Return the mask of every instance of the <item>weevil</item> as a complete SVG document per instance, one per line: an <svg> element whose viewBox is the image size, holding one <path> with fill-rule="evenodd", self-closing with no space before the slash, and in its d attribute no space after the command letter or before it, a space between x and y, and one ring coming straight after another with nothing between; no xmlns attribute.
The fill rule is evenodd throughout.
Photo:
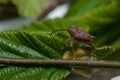
<svg viewBox="0 0 120 80"><path fill-rule="evenodd" d="M67 30L69 34L70 34L72 38L78 41L86 42L90 42L94 40L92 39L96 38L88 33L88 32L81 28L68 28Z"/></svg>
<svg viewBox="0 0 120 80"><path fill-rule="evenodd" d="M73 39L81 42L92 42L95 37L90 34L82 28L78 28L72 27L73 28L63 29L57 30L51 33L51 35L55 32L64 30L68 32Z"/></svg>
<svg viewBox="0 0 120 80"><path fill-rule="evenodd" d="M64 29L57 30L51 33L51 35L55 32L62 31L63 31L63 30L68 32L71 37L72 38L67 39L66 42L69 42L70 39L70 44L71 50L68 52L64 54L63 59L66 58L64 59L69 59L70 57L70 59L74 58L78 58L77 57L82 59L83 58L87 59L88 57L89 59L91 51L95 48L94 47L91 43L95 37L90 34L85 30L82 28L70 27L72 28ZM77 53L76 51L77 49Z"/></svg>

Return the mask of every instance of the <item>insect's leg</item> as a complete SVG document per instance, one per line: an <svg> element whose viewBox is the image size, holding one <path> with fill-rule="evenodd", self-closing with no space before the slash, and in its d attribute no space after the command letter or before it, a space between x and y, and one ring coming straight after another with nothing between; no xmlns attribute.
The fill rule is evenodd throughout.
<svg viewBox="0 0 120 80"><path fill-rule="evenodd" d="M72 36L70 39L70 43L71 51L73 54L73 59L75 59L75 54L74 53L75 49L74 42L74 38Z"/></svg>
<svg viewBox="0 0 120 80"><path fill-rule="evenodd" d="M60 49L65 49L63 48L67 45L70 45L71 48L71 37L70 37L64 41L64 44L62 48Z"/></svg>
<svg viewBox="0 0 120 80"><path fill-rule="evenodd" d="M85 47L87 44L85 42L81 41L80 42L80 47L85 48Z"/></svg>
<svg viewBox="0 0 120 80"><path fill-rule="evenodd" d="M73 48L73 40L71 40L70 47Z"/></svg>
<svg viewBox="0 0 120 80"><path fill-rule="evenodd" d="M90 59L91 59L92 55L91 57L91 52L95 50L95 48L93 44L89 42L81 42L81 48L85 49L87 52Z"/></svg>
<svg viewBox="0 0 120 80"><path fill-rule="evenodd" d="M65 41L68 43L70 43L70 47L73 48L73 39L74 38L70 37Z"/></svg>

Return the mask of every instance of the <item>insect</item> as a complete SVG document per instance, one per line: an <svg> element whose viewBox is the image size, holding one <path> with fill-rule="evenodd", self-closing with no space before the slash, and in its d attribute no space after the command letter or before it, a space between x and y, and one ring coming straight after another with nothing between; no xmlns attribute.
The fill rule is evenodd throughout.
<svg viewBox="0 0 120 80"><path fill-rule="evenodd" d="M94 40L92 39L96 38L88 33L88 32L81 28L68 28L67 30L73 39L76 39L74 40L85 42L90 42Z"/></svg>
<svg viewBox="0 0 120 80"><path fill-rule="evenodd" d="M88 33L88 32L81 28L77 28L73 27L71 28L65 29L57 30L51 33L51 36L54 32L59 31L65 30L68 31L68 32L73 39L81 42L92 42L95 37Z"/></svg>
<svg viewBox="0 0 120 80"><path fill-rule="evenodd" d="M72 58L78 59L76 58L81 59L88 59L90 56L91 51L94 50L94 47L91 42L92 42L95 37L90 34L82 28L71 27L73 28L63 29L57 30L51 33L51 35L56 32L65 30L66 31L68 32L71 37L66 40L67 43L70 43L71 50L64 53L63 58L64 59L74 59Z"/></svg>

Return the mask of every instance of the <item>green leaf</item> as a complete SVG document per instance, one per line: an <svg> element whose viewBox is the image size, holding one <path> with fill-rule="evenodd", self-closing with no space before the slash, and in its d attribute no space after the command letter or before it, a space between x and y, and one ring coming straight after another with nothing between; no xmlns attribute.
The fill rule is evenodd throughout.
<svg viewBox="0 0 120 80"><path fill-rule="evenodd" d="M114 53L109 56L108 56L106 60L119 61L120 61L120 56L119 58L120 54L120 44L119 46L120 42L120 38L116 39L115 39L113 43L111 43L112 47L114 47L116 49Z"/></svg>
<svg viewBox="0 0 120 80"><path fill-rule="evenodd" d="M111 56L111 54L115 51L112 47L108 46L102 46L104 47L96 48L97 49L93 52L92 53L91 55L96 58L99 59L103 59L101 60L106 59L110 56Z"/></svg>
<svg viewBox="0 0 120 80"><path fill-rule="evenodd" d="M116 49L114 53L107 57L105 60L116 61L120 61L120 56L119 58L120 54L120 49Z"/></svg>
<svg viewBox="0 0 120 80"><path fill-rule="evenodd" d="M62 80L60 79L68 75L69 73L70 72L66 69L51 68L37 67L26 68L24 67L13 67L15 66L11 67L3 68L0 70L0 74L1 80L30 80L28 79L33 80Z"/></svg>
<svg viewBox="0 0 120 80"><path fill-rule="evenodd" d="M0 50L0 57L8 57L9 55L9 58L23 58L21 56L8 52L9 51Z"/></svg>
<svg viewBox="0 0 120 80"><path fill-rule="evenodd" d="M5 50L6 51L13 52L11 53L17 54L23 57L24 57L28 58L26 57L30 58L28 57L33 58L40 58L38 57L43 58L44 58L46 57L33 50L25 46L20 44L13 41L8 40L3 38L0 38L0 45L1 49Z"/></svg>
<svg viewBox="0 0 120 80"><path fill-rule="evenodd" d="M1 57L16 58L37 58L41 59L56 58L62 58L63 53L70 47L66 47L63 49L60 48L64 46L64 44L63 39L60 37L54 36L53 40L51 40L50 34L49 32L31 31L32 32L26 31L5 31L0 33L0 55ZM69 74L70 70L62 67L61 68L49 67L23 67L11 66L7 65L5 66L3 65L1 69L0 67L0 76L2 80L36 80L61 80L61 79Z"/></svg>
<svg viewBox="0 0 120 80"><path fill-rule="evenodd" d="M43 9L46 3L47 2L50 0L12 0L12 3L17 7L18 11L21 16L31 17L35 17L39 15L37 14L41 14L40 13Z"/></svg>
<svg viewBox="0 0 120 80"><path fill-rule="evenodd" d="M25 56L26 57L30 57L27 55L25 55L26 51L27 51L28 54L28 51L29 51L29 54L34 55L35 55L34 53L36 53L36 57L38 53L40 56L40 53L45 55L46 56L50 58L61 58L61 57L65 50L61 50L63 51L59 50L62 49L60 48L64 46L64 41L61 39L63 38L53 37L53 39L51 39L50 34L49 32L41 32L35 31L37 32L20 31L8 31L6 32L2 32L0 35L0 36L4 38L5 39L1 39L1 48L4 49L4 50L9 48L11 50L8 50L13 52L14 49L14 52L24 53L23 56L23 57ZM59 53L58 51L60 51L60 55ZM34 49L32 50L30 50L30 49ZM4 41L4 45L3 43ZM27 41L27 45L26 43ZM28 50L26 49L29 49L29 50ZM8 39L10 40L7 40ZM5 46L2 46L3 45ZM57 46L59 47L56 47Z"/></svg>

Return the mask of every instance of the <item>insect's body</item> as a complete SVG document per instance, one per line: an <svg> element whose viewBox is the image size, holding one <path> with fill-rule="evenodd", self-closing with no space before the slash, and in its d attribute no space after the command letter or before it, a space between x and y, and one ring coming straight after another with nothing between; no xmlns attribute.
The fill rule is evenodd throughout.
<svg viewBox="0 0 120 80"><path fill-rule="evenodd" d="M67 30L73 39L77 40L78 41L85 42L89 42L93 41L94 36L90 35L88 32L81 28L71 28L67 29Z"/></svg>

